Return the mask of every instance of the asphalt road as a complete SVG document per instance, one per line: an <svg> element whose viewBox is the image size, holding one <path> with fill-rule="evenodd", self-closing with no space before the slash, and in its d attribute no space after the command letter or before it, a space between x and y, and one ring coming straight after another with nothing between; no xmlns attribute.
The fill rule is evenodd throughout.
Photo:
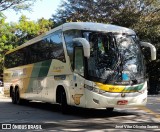
<svg viewBox="0 0 160 132"><path fill-rule="evenodd" d="M7 124L17 123L19 123L15 125L26 125L29 124L34 125L39 125L42 129L37 130L40 131L94 131L119 131L120 128L122 132L129 131L160 131L160 95L155 97L153 96L148 97L148 103L146 107L116 109L111 113L106 112L106 110L102 109L91 109L73 108L69 115L65 115L60 112L60 107L57 105L53 105L40 102L31 102L25 105L16 105L11 103L11 99L4 97L0 94L0 123ZM13 127L14 130L6 130L9 131L30 131L32 130L23 130ZM133 129L126 129L127 125ZM159 123L159 124L151 124L153 123ZM143 128L147 126L149 128ZM0 130L3 131L5 130Z"/></svg>
<svg viewBox="0 0 160 132"><path fill-rule="evenodd" d="M146 106L146 107L150 109L154 112L160 114L160 94L158 95L149 95L148 98L148 102Z"/></svg>

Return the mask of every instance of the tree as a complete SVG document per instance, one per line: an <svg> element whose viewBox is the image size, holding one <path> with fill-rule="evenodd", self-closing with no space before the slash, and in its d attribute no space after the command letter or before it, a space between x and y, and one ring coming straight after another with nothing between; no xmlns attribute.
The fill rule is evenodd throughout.
<svg viewBox="0 0 160 132"><path fill-rule="evenodd" d="M5 23L5 18L0 18L0 74L2 73L3 69L3 65L4 55L6 52L6 51L10 50L15 47L14 42L16 41L16 37L14 33L14 29L7 23Z"/></svg>
<svg viewBox="0 0 160 132"><path fill-rule="evenodd" d="M11 9L15 10L16 11L24 9L26 10L30 10L32 8L30 8L36 0L0 0L0 12L6 10L10 8Z"/></svg>
<svg viewBox="0 0 160 132"><path fill-rule="evenodd" d="M15 48L20 45L33 38L46 32L52 28L53 27L53 23L51 20L47 20L43 18L38 20L37 22L28 20L28 19L26 16L22 15L19 20L19 22L15 23L6 23L5 21L5 17L0 18L0 75L3 71L3 66L4 54L8 51L14 48Z"/></svg>
<svg viewBox="0 0 160 132"><path fill-rule="evenodd" d="M28 20L28 18L26 16L22 15L19 20L19 23L15 24L15 29L16 27L15 33L18 39L17 44L20 45L27 41L31 39L48 31L53 27L53 22L50 20L45 19L43 18L38 20L37 22Z"/></svg>
<svg viewBox="0 0 160 132"><path fill-rule="evenodd" d="M148 15L155 14L160 11L160 1L158 0L109 0L66 0L64 1L63 1L60 7L57 11L53 16L53 20L56 22L60 22L75 21L89 21L96 22L111 23L121 25L127 27L129 27L138 22L141 17L141 16L148 17Z"/></svg>
<svg viewBox="0 0 160 132"><path fill-rule="evenodd" d="M39 33L40 34L45 33L46 32L53 28L54 25L52 20L49 20L42 18L38 20L37 23L39 26L39 30L40 28Z"/></svg>

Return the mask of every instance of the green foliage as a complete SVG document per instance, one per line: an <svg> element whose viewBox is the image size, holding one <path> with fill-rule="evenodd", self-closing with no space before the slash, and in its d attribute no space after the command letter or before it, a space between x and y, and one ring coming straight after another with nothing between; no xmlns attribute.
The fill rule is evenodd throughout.
<svg viewBox="0 0 160 132"><path fill-rule="evenodd" d="M53 21L44 19L44 18L40 19L39 19L37 23L39 27L39 33L37 34L41 34L44 33L49 30L53 28Z"/></svg>
<svg viewBox="0 0 160 132"><path fill-rule="evenodd" d="M44 33L52 28L53 28L53 22L51 20L47 20L43 18L38 20L37 22L28 20L26 16L22 15L19 20L19 22L15 23L6 23L4 17L0 18L0 72L1 74L3 69L2 67L3 65L4 55L7 51L12 49L35 37L43 33Z"/></svg>
<svg viewBox="0 0 160 132"><path fill-rule="evenodd" d="M43 18L38 20L37 22L28 20L28 18L26 16L22 15L19 20L19 23L16 23L14 24L15 32L16 37L18 38L17 45L20 45L29 40L43 33L44 33L49 30L53 27L53 22L51 20L47 20Z"/></svg>
<svg viewBox="0 0 160 132"><path fill-rule="evenodd" d="M13 40L15 39L15 35L13 34L12 34L11 30L12 30L10 25L7 23L5 23L5 18L1 17L0 20L0 73L2 73L2 69L3 69L2 67L4 55L6 51L10 50L14 47Z"/></svg>

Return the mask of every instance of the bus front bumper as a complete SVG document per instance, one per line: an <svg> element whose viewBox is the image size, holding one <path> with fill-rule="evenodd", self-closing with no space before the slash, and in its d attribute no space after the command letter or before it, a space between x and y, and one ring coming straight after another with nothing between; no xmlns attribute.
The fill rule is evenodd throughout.
<svg viewBox="0 0 160 132"><path fill-rule="evenodd" d="M90 91L86 89L85 91L86 95L86 108L103 108L112 107L116 108L117 106L117 108L122 107L132 107L141 106L145 106L147 102L147 90L144 91L144 93L137 93L139 92L133 93L109 93L101 94L93 92Z"/></svg>

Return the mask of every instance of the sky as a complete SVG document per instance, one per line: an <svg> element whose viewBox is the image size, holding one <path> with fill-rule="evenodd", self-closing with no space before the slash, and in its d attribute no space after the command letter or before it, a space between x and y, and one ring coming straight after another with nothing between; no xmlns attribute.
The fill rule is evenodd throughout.
<svg viewBox="0 0 160 132"><path fill-rule="evenodd" d="M54 14L61 2L61 0L37 0L37 1L34 5L33 7L32 5L32 10L31 12L25 11L24 11L17 13L12 10L7 10L3 12L6 17L7 17L6 21L9 22L17 22L22 14L27 16L27 19L28 17L31 21L32 20L36 21L38 19L42 18L42 17L46 19L47 19L51 18L52 14Z"/></svg>

